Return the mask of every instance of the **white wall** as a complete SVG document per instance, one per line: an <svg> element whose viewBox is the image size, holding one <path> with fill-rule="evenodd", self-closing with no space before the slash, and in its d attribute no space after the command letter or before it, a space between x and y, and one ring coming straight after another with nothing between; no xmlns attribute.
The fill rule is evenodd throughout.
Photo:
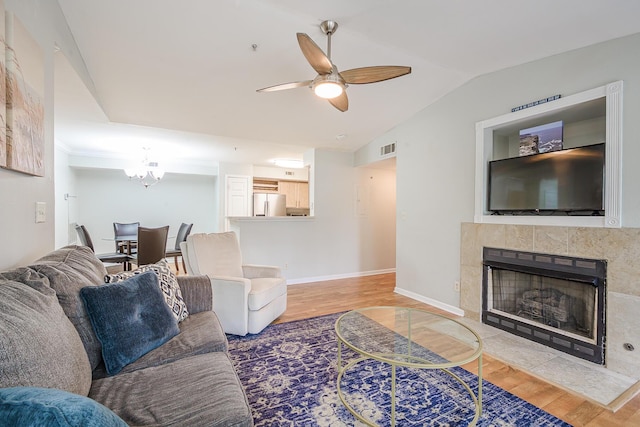
<svg viewBox="0 0 640 427"><path fill-rule="evenodd" d="M55 147L55 203L55 248L59 248L76 242L76 232L68 225L77 221L78 208L75 181L75 175L69 167L69 155L57 145Z"/></svg>
<svg viewBox="0 0 640 427"><path fill-rule="evenodd" d="M43 50L44 61L45 153L45 177L34 177L6 170L0 168L0 234L4 243L0 249L0 269L8 268L29 262L53 249L56 243L54 239L55 228L54 221L57 200L54 193L53 99L53 63L54 41L80 69L84 67L76 45L68 29L66 22L57 2L48 0L5 0L5 10L14 12ZM35 202L46 202L47 220L43 223L35 223Z"/></svg>
<svg viewBox="0 0 640 427"><path fill-rule="evenodd" d="M239 234L244 261L248 263L277 265L283 268L283 273L290 283L295 283L387 271L392 271L395 267L395 176L392 171L353 167L353 153L317 150L314 154L314 164L311 170L311 181L314 186L315 217L311 218L284 220L233 220L233 227ZM359 209L357 201L358 188L369 194L366 209Z"/></svg>
<svg viewBox="0 0 640 427"><path fill-rule="evenodd" d="M459 280L460 222L472 222L474 210L475 122L507 113L514 107L556 94L569 95L619 80L624 80L623 148L623 227L640 227L640 120L640 35L634 35L507 69L477 78L444 97L406 122L377 139L358 153L361 158L375 152L374 148L394 140L398 141L397 158L397 286L420 297L435 300L449 306L459 307L459 294L453 290L454 281Z"/></svg>
<svg viewBox="0 0 640 427"><path fill-rule="evenodd" d="M105 169L73 169L77 210L77 221L87 227L93 241L96 252L114 252L114 243L105 239L113 236L113 222L140 222L142 226L155 227L170 225L169 235L175 237L168 242L172 246L179 227L182 222L193 223L192 233L218 231L217 203L215 199L215 189L218 178L214 176L173 174L167 173L162 181L151 187L145 188L138 182L129 180L121 170ZM59 192L67 192L61 188Z"/></svg>

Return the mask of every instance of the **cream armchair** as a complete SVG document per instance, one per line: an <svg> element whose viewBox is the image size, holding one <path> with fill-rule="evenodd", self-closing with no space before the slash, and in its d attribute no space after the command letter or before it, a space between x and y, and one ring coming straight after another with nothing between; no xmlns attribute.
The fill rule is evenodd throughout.
<svg viewBox="0 0 640 427"><path fill-rule="evenodd" d="M234 232L223 233L200 233L188 235L186 242L180 244L187 274L192 275L208 275L213 286L213 307L226 333L237 335L255 334L260 332L286 310L287 294L286 281L281 276L280 268L260 265L243 265L238 239Z"/></svg>

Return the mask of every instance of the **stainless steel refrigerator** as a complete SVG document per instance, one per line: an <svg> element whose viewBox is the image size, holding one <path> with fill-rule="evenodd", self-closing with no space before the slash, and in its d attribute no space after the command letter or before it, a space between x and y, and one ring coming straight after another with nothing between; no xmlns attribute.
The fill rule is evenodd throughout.
<svg viewBox="0 0 640 427"><path fill-rule="evenodd" d="M284 194L266 193L254 193L253 200L253 216L286 216L286 197Z"/></svg>

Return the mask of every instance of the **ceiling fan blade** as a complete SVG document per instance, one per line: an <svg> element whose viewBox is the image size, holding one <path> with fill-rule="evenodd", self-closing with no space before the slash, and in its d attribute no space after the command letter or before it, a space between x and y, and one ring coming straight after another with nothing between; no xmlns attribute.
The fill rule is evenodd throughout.
<svg viewBox="0 0 640 427"><path fill-rule="evenodd" d="M306 81L292 82L288 83L271 86L256 90L258 92L269 92L283 90L292 89L300 87L309 87L313 80L308 80Z"/></svg>
<svg viewBox="0 0 640 427"><path fill-rule="evenodd" d="M297 33L297 39L303 54L309 63L317 73L322 75L331 73L333 67L331 61L312 39L306 33Z"/></svg>
<svg viewBox="0 0 640 427"><path fill-rule="evenodd" d="M347 84L365 84L378 82L402 76L411 73L411 67L401 66L373 66L369 67L365 67L352 69L340 72L340 74Z"/></svg>
<svg viewBox="0 0 640 427"><path fill-rule="evenodd" d="M344 92L343 90L342 94L337 97L328 100L333 106L342 112L344 112L348 110L348 98L345 90Z"/></svg>

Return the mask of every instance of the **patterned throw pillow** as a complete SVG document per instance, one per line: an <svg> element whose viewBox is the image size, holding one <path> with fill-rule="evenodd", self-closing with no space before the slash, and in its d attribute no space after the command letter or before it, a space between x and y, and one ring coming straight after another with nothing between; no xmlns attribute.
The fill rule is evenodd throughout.
<svg viewBox="0 0 640 427"><path fill-rule="evenodd" d="M166 302L172 312L179 322L185 319L189 315L186 304L183 299L181 291L175 275L164 259L154 264L144 265L135 270L105 276L105 283L114 283L122 281L135 275L148 271L153 271L158 277L159 286L163 293Z"/></svg>

